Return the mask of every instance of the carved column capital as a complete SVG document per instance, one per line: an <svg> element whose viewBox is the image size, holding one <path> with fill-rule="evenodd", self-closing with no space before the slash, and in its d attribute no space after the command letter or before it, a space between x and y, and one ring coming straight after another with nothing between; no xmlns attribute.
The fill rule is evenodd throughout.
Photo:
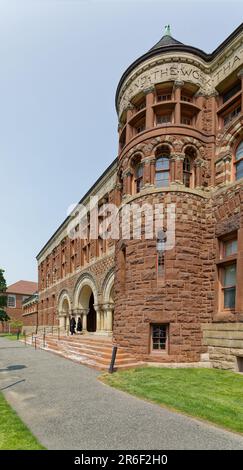
<svg viewBox="0 0 243 470"><path fill-rule="evenodd" d="M113 312L114 308L114 303L113 303L109 302L111 303L104 303L102 307L103 307L104 310L112 310Z"/></svg>
<svg viewBox="0 0 243 470"><path fill-rule="evenodd" d="M237 74L238 79L239 78L243 78L243 68L242 69L241 68Z"/></svg>
<svg viewBox="0 0 243 470"><path fill-rule="evenodd" d="M228 152L223 156L222 160L225 162L229 162L231 161L233 157L231 153L229 152Z"/></svg>
<svg viewBox="0 0 243 470"><path fill-rule="evenodd" d="M151 87L147 87L147 88L143 90L144 94L146 95L150 93L154 93L155 91L155 86L149 86Z"/></svg>
<svg viewBox="0 0 243 470"><path fill-rule="evenodd" d="M130 102L129 102L126 108L126 110L134 110L135 108L135 106Z"/></svg>
<svg viewBox="0 0 243 470"><path fill-rule="evenodd" d="M184 85L184 81L180 80L175 80L174 83L174 88L182 88Z"/></svg>
<svg viewBox="0 0 243 470"><path fill-rule="evenodd" d="M170 159L176 161L183 161L185 157L184 153L176 152L174 153L172 153Z"/></svg>
<svg viewBox="0 0 243 470"><path fill-rule="evenodd" d="M103 311L103 305L101 304L94 304L93 306L96 311L96 312L100 312Z"/></svg>

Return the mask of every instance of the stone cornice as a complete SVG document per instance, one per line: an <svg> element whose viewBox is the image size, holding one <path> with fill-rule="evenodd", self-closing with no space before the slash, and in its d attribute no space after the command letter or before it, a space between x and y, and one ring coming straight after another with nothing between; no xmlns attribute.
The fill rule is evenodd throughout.
<svg viewBox="0 0 243 470"><path fill-rule="evenodd" d="M210 95L215 91L215 87L231 73L239 68L243 63L243 35L242 31L215 55L207 55L212 59L207 61L204 57L197 54L197 50L193 48L187 49L178 54L177 48L170 48L162 50L151 57L146 58L131 69L118 86L116 99L118 114L120 116L126 106L127 102L135 96L139 92L164 81L180 81L191 82L198 86L204 95Z"/></svg>
<svg viewBox="0 0 243 470"><path fill-rule="evenodd" d="M91 189L84 197L79 203L80 204L86 205L89 203L90 197L94 196L98 196L99 200L101 198L108 192L115 188L116 182L117 159L101 177L97 182L97 184L94 184ZM59 245L63 238L67 237L67 228L70 221L70 217L67 217L62 224L53 235L42 249L37 256L38 265L51 253L53 249ZM75 213L75 209L74 207L73 213Z"/></svg>

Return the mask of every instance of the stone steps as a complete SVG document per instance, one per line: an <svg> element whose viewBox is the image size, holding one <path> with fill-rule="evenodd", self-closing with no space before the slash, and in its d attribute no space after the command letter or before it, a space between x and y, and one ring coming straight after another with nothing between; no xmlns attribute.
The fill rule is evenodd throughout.
<svg viewBox="0 0 243 470"><path fill-rule="evenodd" d="M93 367L99 370L108 370L111 361L113 345L111 337L91 337L82 335L78 336L60 336L59 340L57 335L46 334L45 339L45 344L43 347L43 335L36 336L36 347L42 349L49 351L78 363ZM135 367L144 364L140 362L133 356L124 349L118 348L115 365L115 369L123 369L131 367ZM26 338L26 343L35 345L35 338L32 344L32 337L30 336Z"/></svg>

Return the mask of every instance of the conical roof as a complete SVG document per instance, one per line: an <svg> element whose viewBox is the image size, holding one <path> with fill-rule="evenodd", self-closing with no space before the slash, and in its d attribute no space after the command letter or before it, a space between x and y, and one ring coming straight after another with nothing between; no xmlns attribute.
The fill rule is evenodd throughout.
<svg viewBox="0 0 243 470"><path fill-rule="evenodd" d="M177 45L184 45L183 43L177 40L171 36L170 27L170 25L166 25L168 26L165 26L165 32L161 39L149 50L149 52L151 51L165 47Z"/></svg>

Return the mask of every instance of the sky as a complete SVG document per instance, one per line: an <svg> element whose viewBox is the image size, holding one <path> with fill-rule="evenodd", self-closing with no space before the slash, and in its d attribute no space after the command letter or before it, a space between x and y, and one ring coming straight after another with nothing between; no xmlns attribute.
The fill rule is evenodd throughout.
<svg viewBox="0 0 243 470"><path fill-rule="evenodd" d="M170 23L173 36L182 42L211 52L242 22L243 10L241 1L205 1L119 0L0 0L0 226L0 268L4 269L8 286L21 279L37 281L37 268L36 255L66 217L69 206L79 200L117 155L117 119L114 102L116 87L123 72L137 58L153 46L163 35L165 25Z"/></svg>

